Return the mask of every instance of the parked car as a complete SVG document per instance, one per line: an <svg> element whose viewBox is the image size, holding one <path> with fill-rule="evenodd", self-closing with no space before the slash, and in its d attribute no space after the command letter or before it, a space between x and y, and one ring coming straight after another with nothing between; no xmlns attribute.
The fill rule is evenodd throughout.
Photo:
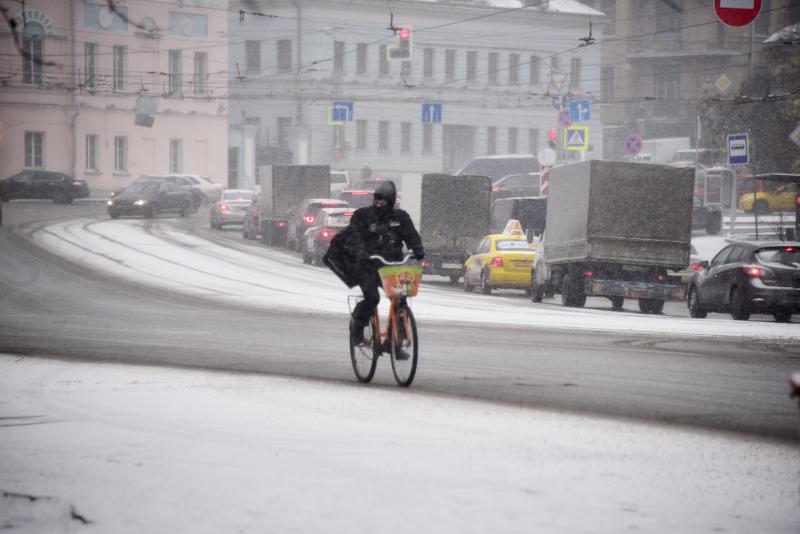
<svg viewBox="0 0 800 534"><path fill-rule="evenodd" d="M498 199L511 197L532 196L538 196L540 193L540 173L519 173L505 176L493 182L491 191L492 195L492 199Z"/></svg>
<svg viewBox="0 0 800 534"><path fill-rule="evenodd" d="M214 229L222 229L224 225L231 224L243 224L246 211L251 202L255 192L251 190L237 189L229 189L222 192L220 199L211 206L210 211L210 226Z"/></svg>
<svg viewBox="0 0 800 534"><path fill-rule="evenodd" d="M242 222L243 226L243 238L255 240L260 236L261 230L261 225L260 220L261 214L259 193L255 192L252 197L250 204L246 207Z"/></svg>
<svg viewBox="0 0 800 534"><path fill-rule="evenodd" d="M698 253L694 245L691 245L690 250L690 258L689 265L678 271L668 271L668 274L672 277L677 277L684 286L688 287L692 280L695 272L699 271L703 269L702 264L703 259L701 257Z"/></svg>
<svg viewBox="0 0 800 534"><path fill-rule="evenodd" d="M4 202L14 199L48 199L58 203L71 203L75 199L89 197L89 186L85 181L72 178L65 173L39 170L25 170L10 177L0 181L0 199Z"/></svg>
<svg viewBox="0 0 800 534"><path fill-rule="evenodd" d="M720 232L722 225L722 211L717 207L713 207L704 203L700 197L695 194L694 199L692 221L692 229L703 228L708 235L716 235Z"/></svg>
<svg viewBox="0 0 800 534"><path fill-rule="evenodd" d="M192 206L195 211L201 206L205 204L207 200L205 194L188 178L178 175L150 175L144 174L131 183L152 182L169 181L191 193L192 197ZM112 198L117 194L124 190L124 187L110 193Z"/></svg>
<svg viewBox="0 0 800 534"><path fill-rule="evenodd" d="M778 211L790 212L795 210L797 194L797 184L793 183L788 183L778 187L771 191L764 191L744 194L739 199L738 207L746 212L754 212L759 214L763 214Z"/></svg>
<svg viewBox="0 0 800 534"><path fill-rule="evenodd" d="M330 170L330 192L332 197L337 198L341 192L350 188L350 182L349 173L346 171L338 171Z"/></svg>
<svg viewBox="0 0 800 534"><path fill-rule="evenodd" d="M507 175L525 173L532 173L540 172L540 165L535 156L528 154L508 154L504 155L497 155L474 158L454 174L459 175L470 175L487 176L493 182Z"/></svg>
<svg viewBox="0 0 800 534"><path fill-rule="evenodd" d="M190 193L169 181L145 181L132 184L116 195L107 202L108 213L113 220L125 215L140 215L146 218L152 218L164 212L178 213L182 218L192 210L192 197Z"/></svg>
<svg viewBox="0 0 800 534"><path fill-rule="evenodd" d="M350 208L323 208L318 212L315 224L306 230L302 240L301 247L303 262L307 264L312 263L316 265L321 265L323 256L327 251L334 236L349 224L352 215L354 210Z"/></svg>
<svg viewBox="0 0 800 534"><path fill-rule="evenodd" d="M178 176L183 177L191 181L204 195L205 199L203 204L205 205L210 204L219 200L221 193L227 188L223 185L212 181L209 177L195 174L175 173L171 173L166 176Z"/></svg>
<svg viewBox="0 0 800 534"><path fill-rule="evenodd" d="M298 205L291 209L288 220L287 235L287 246L291 249L301 251L303 237L307 229L316 224L318 212L323 208L344 207L349 207L348 203L342 200L313 198L304 200Z"/></svg>
<svg viewBox="0 0 800 534"><path fill-rule="evenodd" d="M752 313L771 313L778 322L788 322L794 312L800 310L800 242L760 242L743 241L730 244L722 249L710 262L700 262L703 269L694 273L688 292L687 301L691 317L704 318L710 312L729 312L735 320L747 320Z"/></svg>
<svg viewBox="0 0 800 534"><path fill-rule="evenodd" d="M474 253L469 256L465 262L464 283L464 290L471 293L477 284L483 294L489 294L495 288L508 288L523 289L526 293L530 293L531 273L535 256L536 241L529 243L520 227L518 231L508 234L492 234L483 238Z"/></svg>
<svg viewBox="0 0 800 534"><path fill-rule="evenodd" d="M371 205L373 201L373 190L345 190L340 193L339 200L346 202L351 208L356 209Z"/></svg>

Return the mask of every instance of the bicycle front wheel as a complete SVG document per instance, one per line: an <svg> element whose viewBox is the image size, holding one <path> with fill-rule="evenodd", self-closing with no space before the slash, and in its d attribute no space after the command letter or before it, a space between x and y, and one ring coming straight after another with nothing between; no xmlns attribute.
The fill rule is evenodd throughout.
<svg viewBox="0 0 800 534"><path fill-rule="evenodd" d="M402 305L397 308L395 322L392 326L391 339L391 362L394 376L399 386L409 387L414 380L418 359L418 339L416 323L411 309L406 306Z"/></svg>
<svg viewBox="0 0 800 534"><path fill-rule="evenodd" d="M379 353L378 348L378 339L377 326L373 316L364 332L366 343L361 345L355 345L350 335L350 353L352 366L355 374L359 382L366 383L371 381L375 373Z"/></svg>

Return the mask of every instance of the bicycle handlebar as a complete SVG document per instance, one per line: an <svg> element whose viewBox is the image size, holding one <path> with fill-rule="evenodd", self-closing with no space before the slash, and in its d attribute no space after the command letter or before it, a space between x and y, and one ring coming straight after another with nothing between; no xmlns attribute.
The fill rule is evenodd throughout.
<svg viewBox="0 0 800 534"><path fill-rule="evenodd" d="M412 256L413 258L413 253L407 252L401 261L392 262L385 260L382 256L378 255L372 255L368 257L371 259L376 259L380 261L385 265L400 265L405 264Z"/></svg>

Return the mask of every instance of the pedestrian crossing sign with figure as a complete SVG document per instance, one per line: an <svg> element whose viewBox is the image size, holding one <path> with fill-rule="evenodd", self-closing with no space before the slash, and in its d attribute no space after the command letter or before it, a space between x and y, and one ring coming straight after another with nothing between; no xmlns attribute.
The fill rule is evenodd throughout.
<svg viewBox="0 0 800 534"><path fill-rule="evenodd" d="M571 127L564 129L564 148L569 151L588 151L588 126L571 126Z"/></svg>

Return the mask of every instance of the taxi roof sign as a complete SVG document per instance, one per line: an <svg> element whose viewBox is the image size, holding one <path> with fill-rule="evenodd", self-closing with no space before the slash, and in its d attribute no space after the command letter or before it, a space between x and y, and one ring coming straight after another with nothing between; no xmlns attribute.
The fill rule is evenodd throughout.
<svg viewBox="0 0 800 534"><path fill-rule="evenodd" d="M502 233L508 235L521 236L525 236L525 233L519 220L510 219L504 229Z"/></svg>

